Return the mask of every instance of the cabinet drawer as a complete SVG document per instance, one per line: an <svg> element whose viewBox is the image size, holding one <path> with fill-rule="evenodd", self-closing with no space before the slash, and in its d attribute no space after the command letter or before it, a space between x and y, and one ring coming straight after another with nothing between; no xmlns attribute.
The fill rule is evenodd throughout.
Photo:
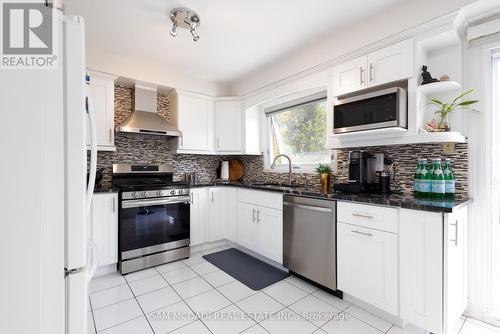
<svg viewBox="0 0 500 334"><path fill-rule="evenodd" d="M368 205L342 202L337 202L337 221L366 227L394 233L397 233L398 211L397 209L391 208Z"/></svg>
<svg viewBox="0 0 500 334"><path fill-rule="evenodd" d="M242 189L238 189L238 201L240 202L247 203L259 206L277 209L282 210L283 200L283 196L281 193L277 193L266 191L262 191Z"/></svg>

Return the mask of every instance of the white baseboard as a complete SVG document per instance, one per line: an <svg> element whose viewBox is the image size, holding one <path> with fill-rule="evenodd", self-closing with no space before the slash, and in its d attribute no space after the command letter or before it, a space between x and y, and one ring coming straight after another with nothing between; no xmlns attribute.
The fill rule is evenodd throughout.
<svg viewBox="0 0 500 334"><path fill-rule="evenodd" d="M397 316L391 314L375 307L344 292L343 295L343 299L348 302L359 307L364 310L377 316L391 323L392 323L401 328L405 328L406 322ZM349 309L347 309L346 312L349 313Z"/></svg>

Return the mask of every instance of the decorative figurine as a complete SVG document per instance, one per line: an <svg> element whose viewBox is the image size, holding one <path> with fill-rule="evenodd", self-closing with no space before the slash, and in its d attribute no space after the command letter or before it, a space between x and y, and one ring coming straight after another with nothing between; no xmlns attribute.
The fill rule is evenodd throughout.
<svg viewBox="0 0 500 334"><path fill-rule="evenodd" d="M431 74L427 70L427 66L423 65L422 68L422 85L423 85L440 81L438 79L432 78Z"/></svg>

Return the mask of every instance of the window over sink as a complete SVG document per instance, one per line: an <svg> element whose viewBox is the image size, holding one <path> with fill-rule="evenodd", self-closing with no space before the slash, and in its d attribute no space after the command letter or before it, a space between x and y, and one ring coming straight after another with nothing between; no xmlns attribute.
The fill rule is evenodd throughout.
<svg viewBox="0 0 500 334"><path fill-rule="evenodd" d="M330 163L331 159L330 154L330 150L326 148L327 129L326 92L322 92L265 109L267 128L268 129L266 169L270 169L272 163L275 157L281 154L287 155L291 158L293 170L300 171L308 171L312 170L320 163ZM286 158L282 157L276 159L275 170L288 170L288 162Z"/></svg>

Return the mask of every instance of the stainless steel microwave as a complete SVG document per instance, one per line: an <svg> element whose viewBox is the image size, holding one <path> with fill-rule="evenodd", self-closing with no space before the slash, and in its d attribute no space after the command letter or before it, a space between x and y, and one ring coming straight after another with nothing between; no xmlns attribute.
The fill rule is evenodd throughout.
<svg viewBox="0 0 500 334"><path fill-rule="evenodd" d="M400 87L389 88L356 96L339 100L334 103L333 113L334 123L334 133L337 134L368 130L396 127L399 128L407 128L407 97L406 90Z"/></svg>

